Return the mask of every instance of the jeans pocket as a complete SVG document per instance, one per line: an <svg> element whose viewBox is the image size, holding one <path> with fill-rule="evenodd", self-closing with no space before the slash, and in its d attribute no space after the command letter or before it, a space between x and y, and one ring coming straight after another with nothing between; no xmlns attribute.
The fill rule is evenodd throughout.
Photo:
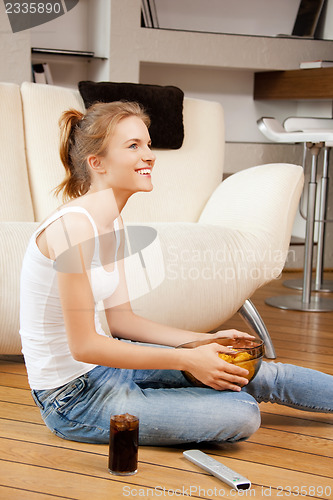
<svg viewBox="0 0 333 500"><path fill-rule="evenodd" d="M77 401L78 396L83 392L87 385L86 376L83 376L76 379L65 386L64 390L59 393L53 402L53 406L60 414L66 410L67 412Z"/></svg>

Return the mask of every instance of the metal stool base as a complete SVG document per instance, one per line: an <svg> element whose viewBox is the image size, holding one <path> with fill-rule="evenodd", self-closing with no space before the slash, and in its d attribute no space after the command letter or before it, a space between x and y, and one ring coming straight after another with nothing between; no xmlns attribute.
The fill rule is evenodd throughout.
<svg viewBox="0 0 333 500"><path fill-rule="evenodd" d="M316 285L314 280L312 281L311 290L314 292L324 292L326 293L333 292L333 280L323 280L319 289L316 288ZM291 279L293 280L288 280L284 281L283 285L288 288L298 290L303 290L303 279Z"/></svg>
<svg viewBox="0 0 333 500"><path fill-rule="evenodd" d="M286 310L292 310L308 312L333 312L333 300L317 296L312 296L310 302L306 303L302 302L302 298L301 295L284 295L280 296L271 297L265 300L265 303L273 307Z"/></svg>

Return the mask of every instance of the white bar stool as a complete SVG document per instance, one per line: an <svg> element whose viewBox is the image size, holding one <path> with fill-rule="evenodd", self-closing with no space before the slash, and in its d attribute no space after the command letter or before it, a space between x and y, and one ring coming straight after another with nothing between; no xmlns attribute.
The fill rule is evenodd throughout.
<svg viewBox="0 0 333 500"><path fill-rule="evenodd" d="M324 266L325 236L326 222L333 222L333 220L326 220L329 176L328 178L329 164L329 155L331 147L333 147L333 142L326 141L323 150L324 155L320 191L319 217L318 222L318 234L317 253L315 278L312 282L312 287L313 291L324 292L333 292L333 280L323 280ZM289 117L284 121L283 126L287 132L302 131L304 132L313 130L322 131L330 130L333 134L333 119L325 118ZM302 280L297 279L295 280L286 280L284 283L285 286L293 289L302 290L303 284ZM306 154L306 146L303 162L303 168L305 168ZM300 214L305 220L306 218L300 207Z"/></svg>
<svg viewBox="0 0 333 500"><path fill-rule="evenodd" d="M295 310L311 312L328 312L333 311L333 300L316 295L311 294L311 287L314 235L316 197L317 181L316 182L317 172L318 154L325 143L333 143L333 130L315 130L287 132L279 122L274 118L264 117L256 121L261 132L269 139L274 142L283 143L305 143L312 156L312 160L310 178L308 185L308 199L306 225L305 252L303 278L302 295L287 295L268 298L265 303L274 307L289 310Z"/></svg>

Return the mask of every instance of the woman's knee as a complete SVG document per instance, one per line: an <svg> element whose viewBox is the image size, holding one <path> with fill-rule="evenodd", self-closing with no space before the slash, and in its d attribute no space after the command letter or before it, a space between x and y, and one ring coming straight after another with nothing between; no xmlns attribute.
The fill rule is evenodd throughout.
<svg viewBox="0 0 333 500"><path fill-rule="evenodd" d="M227 425L227 434L225 428L220 431L219 441L224 441L233 442L247 439L248 438L259 429L261 423L260 410L257 402L250 396L246 393L242 392L238 400L233 402L230 413L229 414L230 420Z"/></svg>

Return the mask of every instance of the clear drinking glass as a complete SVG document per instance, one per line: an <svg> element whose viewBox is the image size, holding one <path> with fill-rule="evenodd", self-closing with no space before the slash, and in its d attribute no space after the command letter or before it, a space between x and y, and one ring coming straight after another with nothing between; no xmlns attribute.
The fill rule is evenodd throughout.
<svg viewBox="0 0 333 500"><path fill-rule="evenodd" d="M109 459L109 472L116 475L132 475L137 472L138 450L138 441L139 421L138 417L126 413L121 415L112 415L110 421Z"/></svg>

